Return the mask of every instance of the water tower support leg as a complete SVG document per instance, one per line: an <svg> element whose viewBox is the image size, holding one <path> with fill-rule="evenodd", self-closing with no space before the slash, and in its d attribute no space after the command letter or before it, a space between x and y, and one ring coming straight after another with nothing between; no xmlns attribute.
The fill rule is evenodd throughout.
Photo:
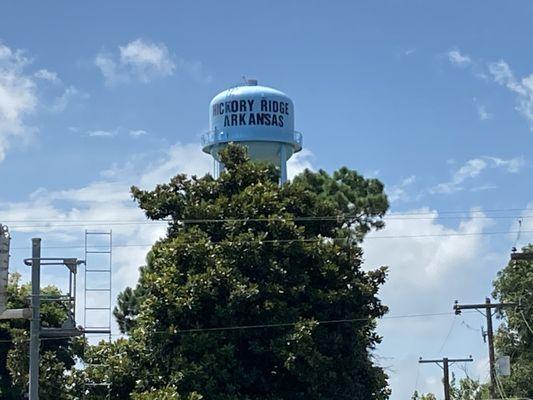
<svg viewBox="0 0 533 400"><path fill-rule="evenodd" d="M287 180L287 167L286 162L287 164L286 150L286 146L285 144L281 144L280 149L280 164L281 176L280 178L281 184L285 183Z"/></svg>

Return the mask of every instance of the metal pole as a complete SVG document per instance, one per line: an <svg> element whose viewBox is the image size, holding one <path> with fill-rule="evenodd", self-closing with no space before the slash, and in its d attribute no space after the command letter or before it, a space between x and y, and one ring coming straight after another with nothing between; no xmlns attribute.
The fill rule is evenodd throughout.
<svg viewBox="0 0 533 400"><path fill-rule="evenodd" d="M287 181L287 160L286 149L285 144L282 143L280 149L280 168L281 176L280 183L283 184Z"/></svg>
<svg viewBox="0 0 533 400"><path fill-rule="evenodd" d="M442 358L443 359L424 360L421 358L419 358L419 363L434 363L443 369L443 380L444 392L445 400L451 400L450 392L449 375L449 367L450 363L463 362L472 362L473 360L471 356L467 359L450 359L446 357ZM442 368L441 364L442 362Z"/></svg>
<svg viewBox="0 0 533 400"><path fill-rule="evenodd" d="M490 385L490 390L491 398L497 398L495 387L496 383L495 358L494 346L493 333L491 301L489 297L485 299L486 308L485 315L486 313L487 327L487 332L489 351Z"/></svg>
<svg viewBox="0 0 533 400"><path fill-rule="evenodd" d="M445 357L443 359L443 376L444 392L444 396L445 400L449 400L451 399L450 395L449 370L449 359Z"/></svg>
<svg viewBox="0 0 533 400"><path fill-rule="evenodd" d="M30 323L30 344L29 377L29 400L39 400L39 372L40 318L40 268L41 246L41 238L33 238L32 241L32 292L31 301L32 317Z"/></svg>
<svg viewBox="0 0 533 400"><path fill-rule="evenodd" d="M9 232L7 226L0 224L0 315L4 312L7 306L7 288L8 282L9 260L10 239Z"/></svg>
<svg viewBox="0 0 533 400"><path fill-rule="evenodd" d="M481 309L485 310L485 313L487 325L487 332L489 351L490 387L490 394L493 399L497 398L496 387L495 355L494 352L493 327L492 322L492 309L501 309L507 307L516 307L520 304L514 302L504 303L491 303L490 298L486 298L485 303L479 304L470 304L462 305L456 300L453 308L458 316L463 309L475 309L479 310Z"/></svg>

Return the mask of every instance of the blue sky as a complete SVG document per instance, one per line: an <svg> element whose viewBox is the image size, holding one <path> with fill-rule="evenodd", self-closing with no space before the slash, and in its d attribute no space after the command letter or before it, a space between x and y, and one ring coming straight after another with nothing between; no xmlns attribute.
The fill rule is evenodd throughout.
<svg viewBox="0 0 533 400"><path fill-rule="evenodd" d="M129 220L142 218L126 191L133 184L149 188L179 172L202 173L211 170L211 161L200 152L199 137L207 129L209 100L218 92L242 81L242 75L285 91L295 102L296 128L304 134L304 151L291 161L291 174L307 167L331 171L344 165L384 181L391 199L391 210L403 215L390 215L387 228L373 236L410 236L401 238L372 238L365 244L367 268L388 264L392 270L382 295L394 315L450 311L454 299L479 302L490 293L490 284L498 269L505 263L518 234L487 234L495 232L516 232L519 217L524 218L518 245L532 241L531 147L533 135L533 67L531 57L531 2L520 1L508 3L475 1L467 3L312 1L145 3L95 1L82 3L3 3L0 20L0 221L10 225L13 238L12 269L27 273L20 264L32 236L42 236L44 246L74 246L82 242L84 227L95 228L87 220ZM379 328L385 339L378 351L380 363L390 369L393 399L404 399L416 388L440 392L440 369L424 365L418 372L417 357L473 355L477 361L468 367L471 375L486 379L486 350L479 334L481 315L449 316L383 320ZM115 291L135 282L146 248L116 248L114 282ZM163 232L160 225L101 226L97 228L113 228L116 243L149 244ZM81 249L55 249L53 254L82 256ZM50 282L62 282L57 273L50 273Z"/></svg>

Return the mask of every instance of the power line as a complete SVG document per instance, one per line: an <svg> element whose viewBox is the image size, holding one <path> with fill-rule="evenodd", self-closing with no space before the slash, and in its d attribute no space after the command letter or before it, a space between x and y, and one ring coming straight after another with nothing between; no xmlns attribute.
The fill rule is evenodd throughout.
<svg viewBox="0 0 533 400"><path fill-rule="evenodd" d="M398 239L417 238L454 237L459 236L486 236L512 234L517 232L515 231L493 231L491 232L462 232L452 233L430 234L398 235L366 236L364 240ZM256 243L262 244L271 243L287 243L310 242L347 241L351 239L347 237L332 238L322 237L323 238L304 239L306 238L284 239L266 239L244 240L226 240L208 243L215 244L223 243L226 244L233 244ZM138 247L150 247L154 245L154 243L139 244L129 243L125 243L123 244L113 244L113 248ZM59 246L47 246L46 249L80 249L85 247L82 245L63 245ZM30 247L12 247L11 250L28 250ZM533 229L526 231L522 231L522 233L533 233ZM100 246L92 246L96 248ZM197 243L195 242L187 242L190 243Z"/></svg>
<svg viewBox="0 0 533 400"><path fill-rule="evenodd" d="M185 329L170 331L154 331L149 333L156 334L186 334L195 333L214 332L240 330L259 329L286 327L294 326L303 321L298 321L296 322L266 324L244 325L238 325L222 327L202 328ZM405 319L412 318L423 318L437 316L451 315L454 313L448 312L436 312L432 313L407 314L392 316L385 316L378 319L383 320ZM318 325L339 324L343 323L364 322L369 321L371 318L352 318L350 319L322 320L312 321ZM63 337L43 338L39 340L61 340L71 338L71 336L67 336ZM11 343L13 340L0 340L0 343ZM124 336L121 334L112 334L112 336ZM20 341L27 341L27 339L23 339Z"/></svg>
<svg viewBox="0 0 533 400"><path fill-rule="evenodd" d="M71 222L59 219L55 220L4 220L3 223L38 223L41 225L14 225L9 227L13 229L42 228L51 228L64 227L62 228L93 226L106 226L111 225L115 226L130 225L157 225L166 224L173 222L189 224L212 223L264 222L286 222L290 221L299 222L326 221L341 221L358 218L361 216L347 215L340 215L338 216L290 217L254 218L231 218L209 219L182 219L178 220L164 219L155 221L145 220L75 220ZM529 215L517 216L513 215L507 216L478 216L474 215L460 216L440 216L439 215L424 217L405 217L385 216L381 218L386 222L397 220L406 221L415 220L444 220L473 219L483 220L494 219L506 220L525 219L532 219L533 215Z"/></svg>
<svg viewBox="0 0 533 400"><path fill-rule="evenodd" d="M493 314L492 309L499 310L509 307L517 307L519 303L491 303L491 299L487 297L484 304L459 304L457 300L455 302L453 308L457 314L460 314L462 310L484 310L484 313L480 311L486 317L487 331L487 339L489 350L489 354L490 388L490 393L492 397L496 397L496 376L494 343L493 332L493 325L492 318Z"/></svg>
<svg viewBox="0 0 533 400"><path fill-rule="evenodd" d="M45 225L19 225L11 226L11 229L38 228L69 227L111 225L152 225L165 224L169 222L188 223L208 223L241 222L265 222L288 221L314 221L345 220L362 217L361 215L339 214L340 215L316 216L276 217L246 218L194 218L174 220L167 218L153 221L149 220L134 220L118 219L114 220L80 219L69 222L59 218L51 219L15 220L4 220L3 223L41 223ZM435 211L421 212L391 213L382 217L386 220L410 220L443 219L460 219L464 218L473 219L502 219L533 218L533 215L512 215L504 216L498 215L490 216L482 215L444 216L439 214L471 214L471 211ZM522 209L511 209L489 210L478 211L479 213L513 211L520 211L533 210L533 208L524 208ZM422 215L428 215L425 217L419 217Z"/></svg>
<svg viewBox="0 0 533 400"><path fill-rule="evenodd" d="M519 311L523 319L523 320L527 327L529 331L533 334L533 330L526 318L522 310L520 309Z"/></svg>
<svg viewBox="0 0 533 400"><path fill-rule="evenodd" d="M457 320L457 315L454 315L451 325L447 334L439 350L439 352L440 354L443 350L454 328L456 320Z"/></svg>
<svg viewBox="0 0 533 400"><path fill-rule="evenodd" d="M450 359L446 357L439 359L423 359L420 356L419 363L434 363L438 365L443 369L443 376L444 396L445 400L451 400L450 390L449 373L449 368L453 363L460 362L472 362L473 360L471 355L469 358L457 359Z"/></svg>

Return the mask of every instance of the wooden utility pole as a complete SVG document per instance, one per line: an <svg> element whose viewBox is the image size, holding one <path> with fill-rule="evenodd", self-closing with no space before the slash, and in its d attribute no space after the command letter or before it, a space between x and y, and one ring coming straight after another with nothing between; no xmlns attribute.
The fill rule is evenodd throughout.
<svg viewBox="0 0 533 400"><path fill-rule="evenodd" d="M453 309L457 315L461 314L461 310L468 309L483 310L485 311L479 311L486 317L487 329L487 334L489 350L490 387L491 398L497 398L496 383L495 355L492 319L493 313L492 309L495 309L495 312L505 307L513 307L518 306L518 303L491 303L491 299L487 297L484 304L468 304L460 305L456 299Z"/></svg>
<svg viewBox="0 0 533 400"><path fill-rule="evenodd" d="M39 400L39 358L40 336L40 289L41 245L41 238L32 238L32 258L31 264L32 268L31 272L32 276L31 282L32 286L31 304L32 316L30 323L29 376L29 400Z"/></svg>
<svg viewBox="0 0 533 400"><path fill-rule="evenodd" d="M514 261L533 261L533 252L526 252L528 253L520 252L512 252L510 258Z"/></svg>
<svg viewBox="0 0 533 400"><path fill-rule="evenodd" d="M446 357L439 359L432 359L424 360L420 356L419 363L435 363L443 369L443 375L444 397L445 400L451 400L450 394L449 373L449 366L456 362L472 362L473 360L471 356L467 359L450 359Z"/></svg>

